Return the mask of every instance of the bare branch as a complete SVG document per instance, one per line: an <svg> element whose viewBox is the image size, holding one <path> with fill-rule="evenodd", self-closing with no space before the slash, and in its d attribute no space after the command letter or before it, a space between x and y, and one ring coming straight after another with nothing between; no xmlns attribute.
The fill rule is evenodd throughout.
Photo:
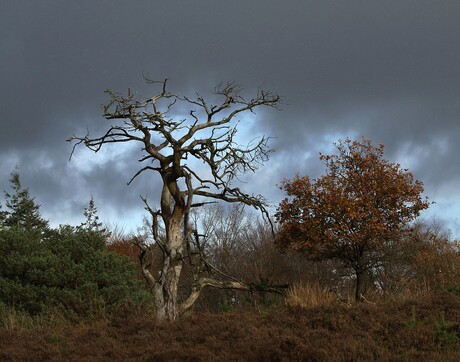
<svg viewBox="0 0 460 362"><path fill-rule="evenodd" d="M201 292L204 287L209 286L220 289L229 289L252 292L256 291L259 292L267 292L279 294L283 295L284 294L283 290L285 290L290 286L286 284L282 285L264 286L257 284L253 283L249 284L237 281L221 281L211 278L206 277L202 277L197 280L192 287L191 295L181 304L180 308L180 312L183 313L190 309L198 298Z"/></svg>
<svg viewBox="0 0 460 362"><path fill-rule="evenodd" d="M70 157L74 154L76 147L82 144L91 151L97 152L106 145L116 143L135 143L140 145L140 154L137 158L142 165L128 181L128 186L141 174L147 171L158 172L163 183L160 196L160 210L156 211L149 206L146 198L140 196L151 216L153 238L161 250L163 261L160 276L156 277L148 271L152 266L149 258L152 252L152 246L137 243L143 252L141 263L145 277L154 288L160 317L177 318L177 285L184 261L197 255L189 243L190 237L189 217L191 209L216 200L241 203L252 206L261 212L273 229L263 196L247 195L233 185L242 173L255 170L267 160L272 151L268 145L269 137L255 138L244 147L237 142L237 130L240 125L237 116L247 111L253 112L260 106L277 108L281 97L266 91L259 91L253 99L248 100L241 96L241 88L235 83L220 84L215 89L217 104L211 104L198 94L193 98L168 92L168 79L156 81L144 76L148 84L159 87L158 91L151 96L144 98L129 89L126 96L107 89L109 100L102 108L104 117L112 123L103 135L94 137L87 132L83 137L73 136L68 139L73 145ZM199 291L207 285L248 290L255 287L237 281L223 282L205 278L198 281L189 302L199 295ZM185 163L189 157L202 162L207 169L203 174ZM195 196L215 200L193 203ZM176 119L178 114L184 115L182 106L191 107L185 114L185 118ZM212 269L209 264L204 263L207 269ZM167 314L164 308L172 308ZM229 277L219 272L222 277Z"/></svg>
<svg viewBox="0 0 460 362"><path fill-rule="evenodd" d="M134 179L142 173L147 170L151 170L160 172L161 170L161 168L157 167L145 166L137 172L136 173L129 181L127 184L128 185L130 185Z"/></svg>

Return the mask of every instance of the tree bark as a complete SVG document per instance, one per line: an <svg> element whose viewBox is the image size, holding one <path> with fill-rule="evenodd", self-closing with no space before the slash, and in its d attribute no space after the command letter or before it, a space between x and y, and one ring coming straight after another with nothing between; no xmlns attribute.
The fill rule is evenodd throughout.
<svg viewBox="0 0 460 362"><path fill-rule="evenodd" d="M165 284L163 288L164 297L165 301L164 306L165 311L163 313L168 320L173 321L179 318L179 312L177 300L178 285L182 268L182 262L172 266L168 270L166 276Z"/></svg>
<svg viewBox="0 0 460 362"><path fill-rule="evenodd" d="M361 302L363 298L364 286L364 279L365 273L363 270L359 269L355 269L356 281L355 298L356 302Z"/></svg>
<svg viewBox="0 0 460 362"><path fill-rule="evenodd" d="M142 269L145 277L152 288L154 294L157 319L160 320L166 319L172 321L177 319L180 313L177 302L178 292L178 287L183 265L182 257L183 245L183 239L180 227L180 223L175 222L171 222L168 233L169 237L169 244L162 247L163 257L162 267L159 272L159 276L155 278L151 273L149 267L153 264L141 259Z"/></svg>
<svg viewBox="0 0 460 362"><path fill-rule="evenodd" d="M162 284L163 303L157 303L157 316L160 320L165 318L171 321L178 319L179 315L178 301L177 300L178 286L183 265L183 253L185 245L184 235L181 226L185 214L184 201L177 187L177 177L171 177L170 174L163 178L164 182L161 201L162 215L166 231L166 243L163 248L163 266L161 278Z"/></svg>

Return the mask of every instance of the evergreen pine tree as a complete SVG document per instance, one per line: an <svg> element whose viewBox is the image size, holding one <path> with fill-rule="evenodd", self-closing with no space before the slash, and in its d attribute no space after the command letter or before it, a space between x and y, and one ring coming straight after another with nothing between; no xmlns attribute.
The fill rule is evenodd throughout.
<svg viewBox="0 0 460 362"><path fill-rule="evenodd" d="M30 197L28 188L23 189L21 185L19 172L17 169L12 172L9 180L13 191L11 194L5 191L4 192L6 201L7 211L3 211L0 220L2 220L3 227L14 227L26 229L32 229L39 230L48 228L48 221L42 218L39 211L40 206L35 202L34 198Z"/></svg>
<svg viewBox="0 0 460 362"><path fill-rule="evenodd" d="M2 210L2 206L0 202L0 229L3 228L4 222L6 215L5 211Z"/></svg>
<svg viewBox="0 0 460 362"><path fill-rule="evenodd" d="M94 202L94 198L91 196L88 206L83 213L86 219L85 222L81 223L80 228L86 231L98 233L105 235L107 234L107 230L103 226L102 222L100 222L99 217L97 213L97 209Z"/></svg>

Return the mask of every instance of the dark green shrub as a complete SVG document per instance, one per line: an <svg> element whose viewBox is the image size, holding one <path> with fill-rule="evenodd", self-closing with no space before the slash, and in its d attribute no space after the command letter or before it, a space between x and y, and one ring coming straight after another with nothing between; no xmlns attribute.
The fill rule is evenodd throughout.
<svg viewBox="0 0 460 362"><path fill-rule="evenodd" d="M128 259L107 251L104 238L101 234L68 226L64 226L56 230L38 231L13 228L0 230L0 302L33 315L46 312L56 308L70 318L91 318L111 313L121 306L128 304L135 306L146 306L151 303L152 297L136 277L135 265Z"/></svg>

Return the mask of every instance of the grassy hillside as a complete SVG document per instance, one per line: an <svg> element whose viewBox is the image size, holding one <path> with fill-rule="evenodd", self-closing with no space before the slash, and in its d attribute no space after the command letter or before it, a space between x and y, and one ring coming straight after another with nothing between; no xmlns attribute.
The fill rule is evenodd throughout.
<svg viewBox="0 0 460 362"><path fill-rule="evenodd" d="M352 306L322 306L306 308L280 307L253 309L237 309L224 313L193 313L172 324L156 322L146 315L120 313L109 320L77 325L59 324L24 328L9 324L0 329L0 361L48 360L83 361L146 361L187 360L191 361L226 360L276 361L291 360L324 361L456 361L460 360L460 297L450 294L439 294L418 300L394 302L382 302L376 305L364 303Z"/></svg>

